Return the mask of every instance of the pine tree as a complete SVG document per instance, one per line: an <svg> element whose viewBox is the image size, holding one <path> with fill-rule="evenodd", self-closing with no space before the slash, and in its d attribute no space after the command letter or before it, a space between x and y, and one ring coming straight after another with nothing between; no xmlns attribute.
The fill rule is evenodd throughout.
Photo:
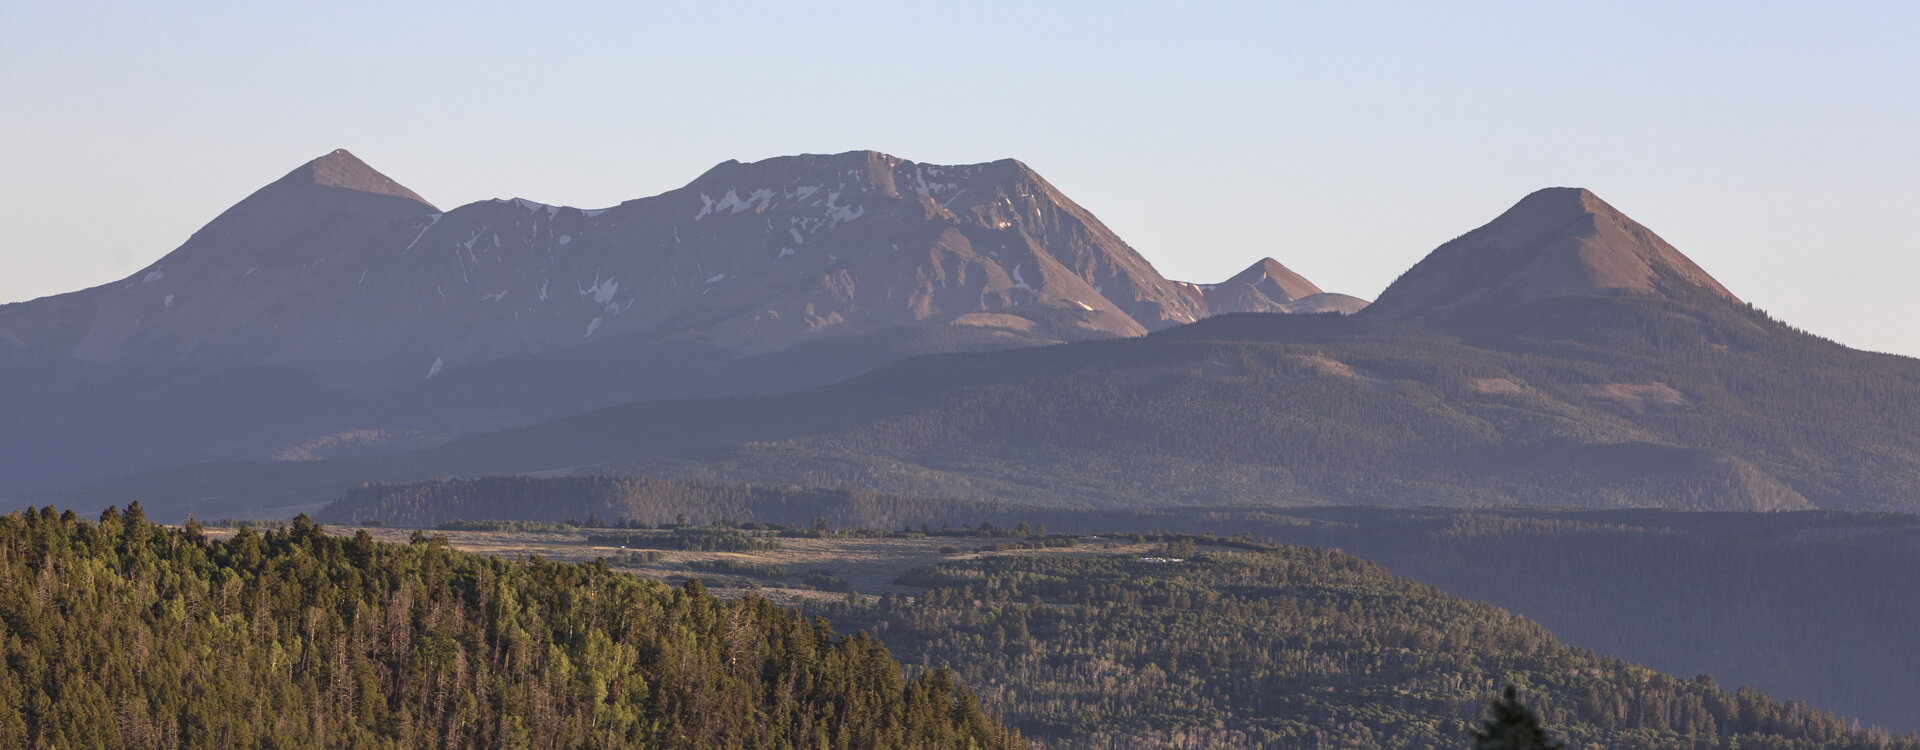
<svg viewBox="0 0 1920 750"><path fill-rule="evenodd" d="M1482 722L1482 726L1472 731L1474 750L1563 750L1564 744L1551 740L1540 725L1537 715L1520 701L1513 686L1508 684L1502 697L1491 702L1492 717Z"/></svg>

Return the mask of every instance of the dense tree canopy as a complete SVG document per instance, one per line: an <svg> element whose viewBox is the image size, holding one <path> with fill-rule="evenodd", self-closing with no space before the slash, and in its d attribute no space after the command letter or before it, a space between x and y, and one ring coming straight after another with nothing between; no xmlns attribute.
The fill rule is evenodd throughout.
<svg viewBox="0 0 1920 750"><path fill-rule="evenodd" d="M1501 697L1494 700L1490 707L1492 716L1473 731L1474 750L1564 750L1564 744L1552 740L1540 724L1536 715L1521 702L1514 687L1508 686Z"/></svg>
<svg viewBox="0 0 1920 750"><path fill-rule="evenodd" d="M0 748L348 747L1015 748L1026 743L983 713L975 696L942 666L909 679L884 646L863 634L840 638L827 625L755 598L729 602L708 595L697 580L678 588L613 572L606 566L506 560L456 552L437 539L402 546L328 535L304 518L264 534L245 527L228 541L207 541L196 526L177 531L148 523L136 504L125 514L109 509L96 524L45 508L0 518Z"/></svg>

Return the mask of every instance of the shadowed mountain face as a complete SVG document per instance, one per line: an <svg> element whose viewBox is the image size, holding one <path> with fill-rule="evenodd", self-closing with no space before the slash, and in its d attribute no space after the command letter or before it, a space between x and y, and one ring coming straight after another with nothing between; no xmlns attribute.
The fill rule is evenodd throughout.
<svg viewBox="0 0 1920 750"><path fill-rule="evenodd" d="M1100 222L1019 161L953 166L922 164L868 151L721 163L681 189L593 211L516 200L483 201L444 212L343 150L303 165L227 210L173 252L128 279L83 291L0 307L0 367L13 387L1 395L0 478L16 491L182 462L227 458L309 457L418 447L453 435L547 419L627 401L790 391L833 382L915 353L993 349L1143 334L1208 316L1208 301L1161 274Z"/></svg>

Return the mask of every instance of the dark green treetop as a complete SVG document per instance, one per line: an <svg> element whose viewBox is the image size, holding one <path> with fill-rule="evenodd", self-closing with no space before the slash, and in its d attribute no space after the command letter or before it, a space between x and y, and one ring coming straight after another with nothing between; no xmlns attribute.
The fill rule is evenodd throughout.
<svg viewBox="0 0 1920 750"><path fill-rule="evenodd" d="M1491 702L1492 717L1483 721L1481 727L1473 730L1474 750L1563 750L1565 744L1551 740L1541 725L1536 713L1519 700L1516 689L1509 684L1505 689L1502 697Z"/></svg>

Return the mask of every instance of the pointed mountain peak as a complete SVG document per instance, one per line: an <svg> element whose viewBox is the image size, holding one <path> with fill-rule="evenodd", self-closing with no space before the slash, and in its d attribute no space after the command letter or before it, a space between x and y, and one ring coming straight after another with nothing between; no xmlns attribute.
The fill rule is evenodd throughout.
<svg viewBox="0 0 1920 750"><path fill-rule="evenodd" d="M1610 297L1714 298L1739 304L1739 300L1681 252L1589 191L1581 188L1559 187L1535 191L1485 225L1439 247L1390 285L1367 310L1366 315L1397 319L1447 317L1507 311L1524 304L1555 298Z"/></svg>
<svg viewBox="0 0 1920 750"><path fill-rule="evenodd" d="M371 167L344 149L336 149L295 169L278 182L285 183L309 182L316 185L409 199L432 208L432 204L414 192Z"/></svg>
<svg viewBox="0 0 1920 750"><path fill-rule="evenodd" d="M1549 187L1532 192L1487 224L1474 231L1495 235L1518 235L1520 242L1583 217L1598 217L1608 222L1640 226L1589 190L1576 187Z"/></svg>
<svg viewBox="0 0 1920 750"><path fill-rule="evenodd" d="M1336 312L1350 314L1364 307L1365 300L1338 294L1329 294L1269 256L1223 282L1204 285L1187 285L1190 294L1198 296L1210 315L1234 313L1305 313Z"/></svg>
<svg viewBox="0 0 1920 750"><path fill-rule="evenodd" d="M1276 302L1284 302L1324 292L1320 288L1272 258L1268 256L1227 280L1222 285L1241 283L1254 286Z"/></svg>

